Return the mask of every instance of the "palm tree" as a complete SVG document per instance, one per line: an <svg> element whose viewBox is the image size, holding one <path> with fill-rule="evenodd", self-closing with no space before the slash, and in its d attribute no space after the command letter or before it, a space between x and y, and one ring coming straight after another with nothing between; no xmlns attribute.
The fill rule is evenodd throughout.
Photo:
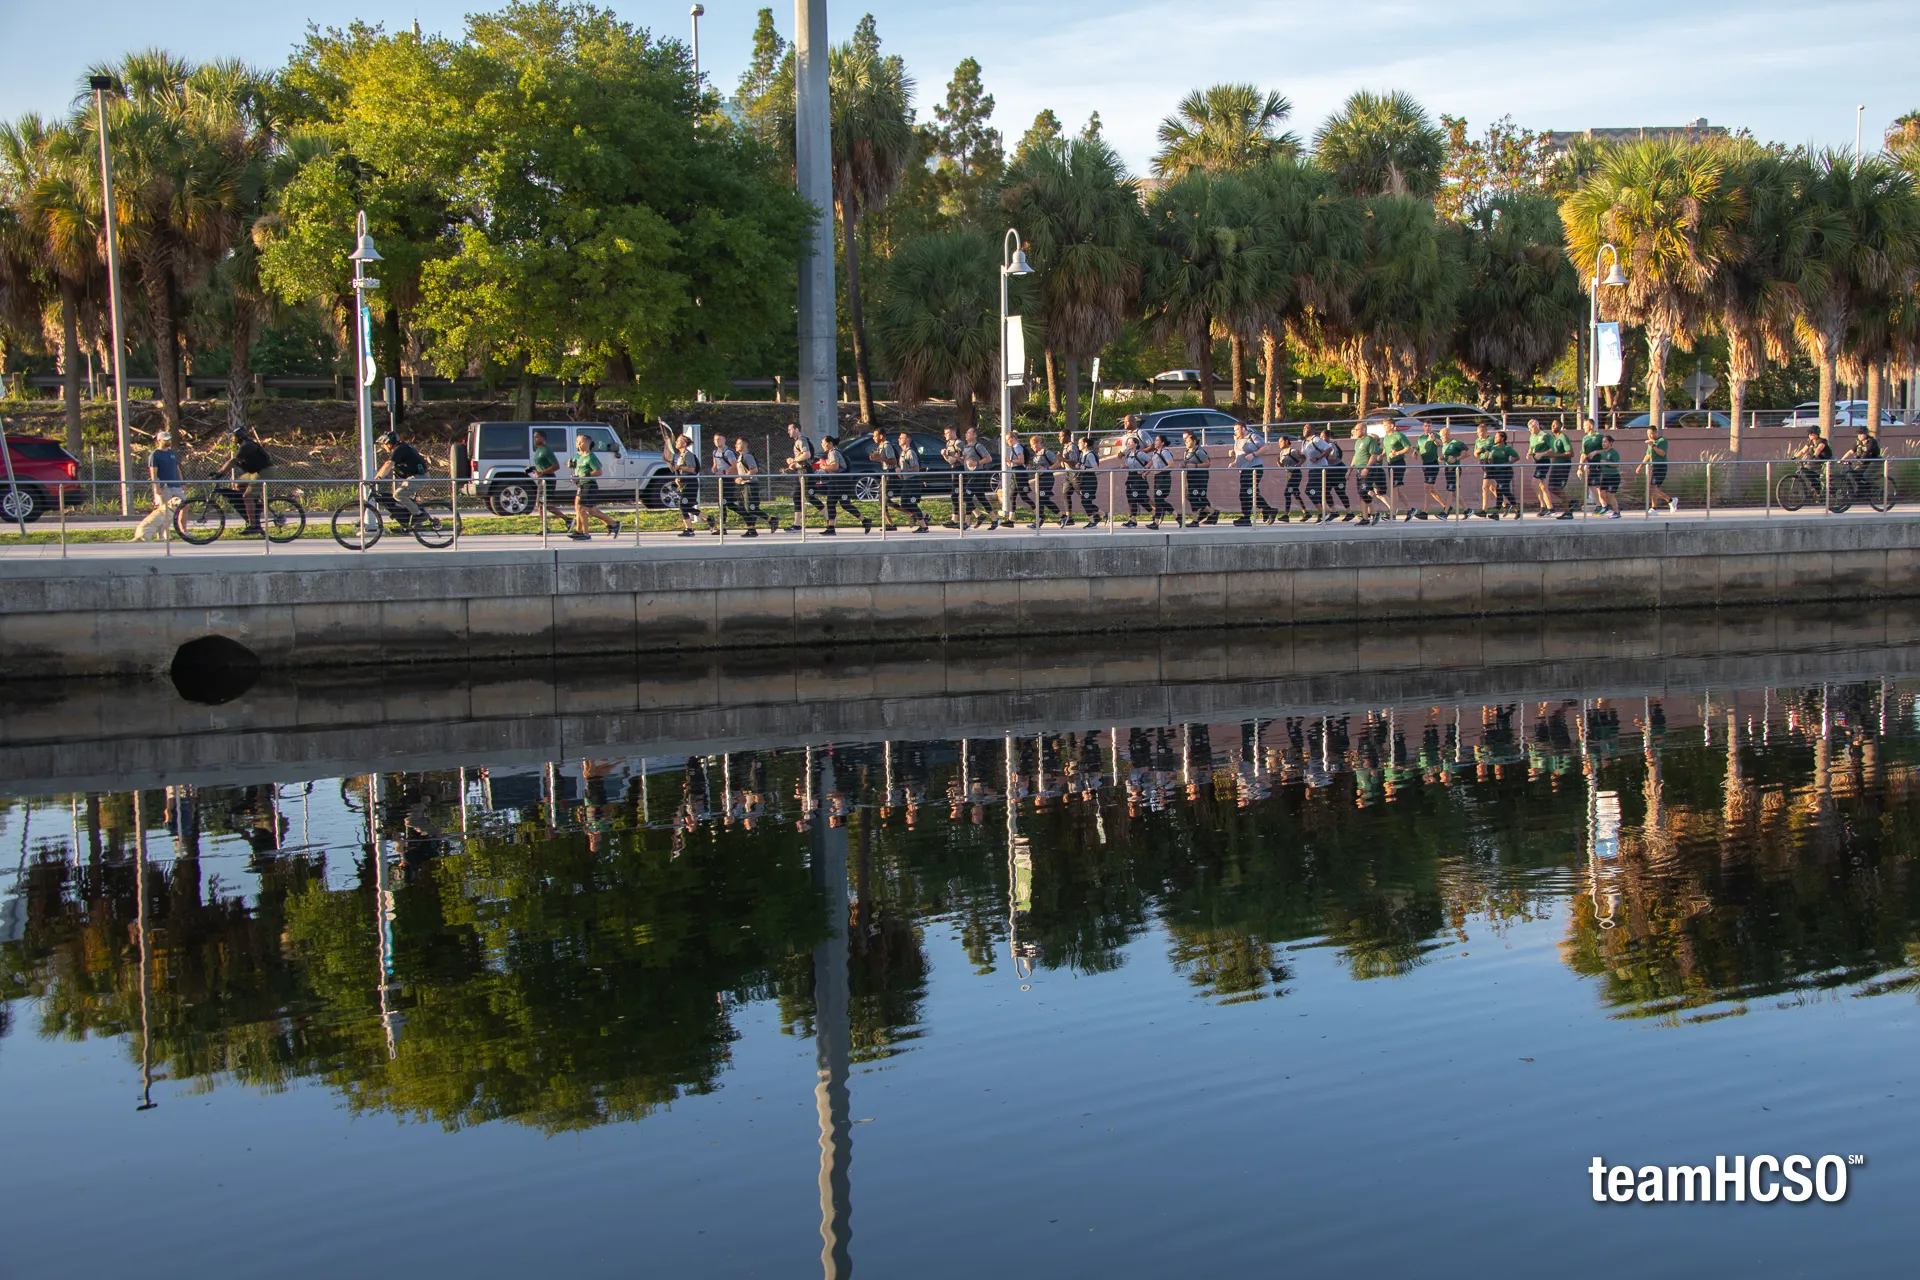
<svg viewBox="0 0 1920 1280"><path fill-rule="evenodd" d="M1445 138L1416 100L1402 91L1380 94L1362 90L1352 95L1338 113L1321 126L1313 138L1315 158L1347 193L1362 196L1393 194L1432 197L1439 189L1445 157Z"/></svg>
<svg viewBox="0 0 1920 1280"><path fill-rule="evenodd" d="M1792 330L1792 303L1782 283L1805 248L1813 219L1802 195L1812 171L1800 158L1784 158L1751 143L1729 144L1728 184L1741 192L1745 215L1736 235L1730 237L1714 282L1713 301L1718 324L1728 343L1728 387L1731 421L1728 452L1741 454L1747 387L1763 371L1767 358L1784 359Z"/></svg>
<svg viewBox="0 0 1920 1280"><path fill-rule="evenodd" d="M1176 179L1198 170L1220 173L1242 173L1277 157L1296 157L1301 150L1298 136L1279 129L1292 113L1291 101L1276 91L1262 92L1253 84L1221 84L1189 93L1177 106L1176 114L1163 120L1157 132L1161 148L1153 163L1156 176Z"/></svg>
<svg viewBox="0 0 1920 1280"><path fill-rule="evenodd" d="M974 425L976 401L993 386L999 358L996 242L982 231L967 229L933 233L906 241L893 257L876 317L876 331L895 372L897 398L911 405L940 387L949 388L955 401L956 425L962 429Z"/></svg>
<svg viewBox="0 0 1920 1280"><path fill-rule="evenodd" d="M85 156L77 156L73 131L62 125L49 125L29 114L15 124L0 126L0 188L15 214L16 244L29 270L58 304L61 339L60 357L67 443L70 452L81 449L81 329L102 272L97 243L100 233L99 217L89 214L75 166L84 169Z"/></svg>
<svg viewBox="0 0 1920 1280"><path fill-rule="evenodd" d="M1613 151L1595 177L1561 204L1568 252L1587 287L1591 287L1589 270L1606 242L1617 246L1629 284L1623 289L1609 289L1601 297L1603 312L1643 327L1647 341L1650 421L1663 421L1667 359L1676 342L1687 346L1712 318L1715 275L1727 256L1741 207L1741 194L1727 185L1725 154L1717 149L1671 140L1645 140Z"/></svg>
<svg viewBox="0 0 1920 1280"><path fill-rule="evenodd" d="M1049 362L1058 352L1066 362L1065 412L1068 430L1078 429L1078 376L1082 357L1095 355L1118 337L1139 293L1146 220L1117 153L1101 140L1074 139L1035 146L1011 166L1001 200L1002 210L1023 235L1036 275L1040 325L1044 331Z"/></svg>
<svg viewBox="0 0 1920 1280"><path fill-rule="evenodd" d="M1185 338L1200 367L1202 403L1215 405L1213 342L1216 328L1224 319L1245 312L1259 293L1269 250L1265 247L1264 206L1251 184L1241 178L1196 171L1156 190L1148 206L1148 244L1143 273L1143 293L1157 341L1178 334Z"/></svg>
<svg viewBox="0 0 1920 1280"><path fill-rule="evenodd" d="M1266 239L1263 271L1250 306L1233 314L1230 324L1259 339L1266 372L1265 421L1277 421L1280 414L1280 339L1285 333L1306 344L1318 342L1325 327L1345 320L1366 243L1366 222L1361 202L1336 193L1326 171L1301 161L1282 158L1247 175L1267 214L1259 225Z"/></svg>
<svg viewBox="0 0 1920 1280"><path fill-rule="evenodd" d="M1443 354L1454 327L1462 279L1462 266L1453 248L1443 236L1431 202L1417 197L1390 195L1364 201L1365 239L1345 317L1325 327L1333 350L1360 386L1356 416L1365 417L1370 407L1371 389L1380 382L1389 383L1395 396Z"/></svg>
<svg viewBox="0 0 1920 1280"><path fill-rule="evenodd" d="M1508 406L1515 383L1524 387L1563 353L1581 325L1585 304L1578 278L1563 249L1563 234L1557 206L1545 196L1513 195L1495 198L1468 211L1461 233L1464 279L1454 351L1458 363L1486 389L1497 389L1502 408Z"/></svg>
<svg viewBox="0 0 1920 1280"><path fill-rule="evenodd" d="M1882 344L1860 328L1880 300L1912 286L1920 219L1912 175L1881 158L1858 159L1849 153L1828 151L1817 158L1804 193L1810 222L1805 253L1798 257L1787 283L1798 306L1796 329L1802 343L1820 367L1820 425L1823 433L1831 433L1838 363L1847 356L1850 334L1866 350L1878 371Z"/></svg>

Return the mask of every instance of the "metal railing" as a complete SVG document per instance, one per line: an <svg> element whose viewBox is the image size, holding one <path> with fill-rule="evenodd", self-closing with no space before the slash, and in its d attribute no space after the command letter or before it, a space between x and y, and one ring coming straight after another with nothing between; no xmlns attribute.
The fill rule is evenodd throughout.
<svg viewBox="0 0 1920 1280"><path fill-rule="evenodd" d="M999 470L675 477L657 492L665 505L650 505L630 493L589 496L540 481L530 507L503 513L470 481L427 476L406 482L272 477L136 485L133 517L90 514L118 501L118 481L0 479L0 550L25 544L57 545L62 556L106 544L141 543L160 556L237 543L271 556L277 549L332 544L358 552L395 544L449 551L478 536L493 546L564 538L638 545L673 538L777 537L809 541L856 533L891 537L945 531L964 538L985 532L1074 528L1116 535L1128 530L1277 527L1296 523L1405 526L1432 520L1551 518L1560 520L1769 518L1898 512L1904 497L1920 493L1920 458L1859 461L1533 462L1230 467L1017 472L1009 494L1002 495Z"/></svg>

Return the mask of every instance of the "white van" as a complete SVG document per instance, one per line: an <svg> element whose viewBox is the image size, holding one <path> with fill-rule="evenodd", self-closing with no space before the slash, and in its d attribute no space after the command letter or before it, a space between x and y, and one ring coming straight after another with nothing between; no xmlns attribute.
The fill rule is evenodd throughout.
<svg viewBox="0 0 1920 1280"><path fill-rule="evenodd" d="M608 424L588 422L471 422L467 439L469 493L484 497L494 514L508 516L530 513L537 505L537 488L531 476L532 432L541 431L560 464L559 473L548 483L548 503L572 503L573 485L569 465L576 435L584 434L592 439L603 469L598 481L599 496L611 501L633 501L652 508L668 505L661 489L670 475L661 451L630 448Z"/></svg>

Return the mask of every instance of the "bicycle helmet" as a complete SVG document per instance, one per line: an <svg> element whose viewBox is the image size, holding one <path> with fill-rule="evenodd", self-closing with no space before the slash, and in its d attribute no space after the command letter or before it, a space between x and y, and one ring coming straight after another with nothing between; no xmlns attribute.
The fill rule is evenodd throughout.
<svg viewBox="0 0 1920 1280"><path fill-rule="evenodd" d="M401 441L396 430L389 429L376 437L377 443L385 445L396 445Z"/></svg>

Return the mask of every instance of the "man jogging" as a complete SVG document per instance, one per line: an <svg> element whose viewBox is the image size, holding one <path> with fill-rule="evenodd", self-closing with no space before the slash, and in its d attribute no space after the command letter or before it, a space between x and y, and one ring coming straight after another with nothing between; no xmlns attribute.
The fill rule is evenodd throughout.
<svg viewBox="0 0 1920 1280"><path fill-rule="evenodd" d="M999 529L1001 522L998 513L987 498L994 478L991 473L997 469L992 451L980 440L976 429L971 427L966 430L962 458L966 473L963 481L966 501L966 516L977 528L980 518L974 515L976 508L986 513L989 531Z"/></svg>
<svg viewBox="0 0 1920 1280"><path fill-rule="evenodd" d="M1035 528L1040 527L1049 516L1060 519L1064 528L1065 518L1055 501L1056 475L1061 461L1039 434L1030 437L1028 463L1037 483L1038 501L1035 514Z"/></svg>
<svg viewBox="0 0 1920 1280"><path fill-rule="evenodd" d="M1409 462L1412 453L1412 446L1399 421L1390 422L1381 441L1385 464L1390 478L1391 488L1388 492L1390 520L1394 509L1406 507L1402 491ZM1403 509L1402 521L1410 521L1413 517L1413 509Z"/></svg>
<svg viewBox="0 0 1920 1280"><path fill-rule="evenodd" d="M1200 436L1191 430L1183 436L1184 456L1182 463L1185 479L1185 494L1189 522L1194 525L1217 523L1217 513L1212 510L1210 503L1210 457Z"/></svg>
<svg viewBox="0 0 1920 1280"><path fill-rule="evenodd" d="M1302 511L1303 519L1311 519L1311 510L1307 500L1302 493L1302 483L1306 460L1299 440L1282 436L1280 442L1280 452L1277 461L1285 476L1282 509L1277 519L1283 523L1289 522L1296 500Z"/></svg>
<svg viewBox="0 0 1920 1280"><path fill-rule="evenodd" d="M1272 524L1278 513L1260 490L1261 472L1263 468L1262 442L1254 437L1245 424L1235 424L1232 446L1231 466L1239 471L1239 493L1240 515L1233 523L1242 527L1251 526L1256 505L1263 523Z"/></svg>
<svg viewBox="0 0 1920 1280"><path fill-rule="evenodd" d="M1073 471L1082 511L1087 515L1089 527L1097 526L1103 516L1098 501L1099 460L1089 438L1083 435L1076 439L1065 459L1066 463Z"/></svg>
<svg viewBox="0 0 1920 1280"><path fill-rule="evenodd" d="M746 439L742 437L735 439L732 450L734 457L733 467L735 500L747 524L745 537L757 538L756 524L763 514L756 490L755 480L759 472L759 464ZM768 518L769 531L774 532L777 526Z"/></svg>
<svg viewBox="0 0 1920 1280"><path fill-rule="evenodd" d="M1450 427L1442 426L1438 434L1439 451L1446 493L1443 516L1454 515L1464 520L1469 513L1460 509L1459 498L1462 463L1468 451L1468 444L1453 437Z"/></svg>
<svg viewBox="0 0 1920 1280"><path fill-rule="evenodd" d="M1387 473L1383 461L1385 452L1383 442L1368 432L1364 425L1356 423L1350 432L1353 443L1351 465L1359 473L1357 485L1362 514L1359 523L1371 525L1380 522L1372 505L1388 487Z"/></svg>
<svg viewBox="0 0 1920 1280"><path fill-rule="evenodd" d="M1649 508L1656 501L1664 504L1670 513L1678 510L1677 500L1666 494L1663 487L1668 475L1668 442L1663 433L1650 423L1647 428L1645 453L1640 468L1646 475ZM1810 434L1818 438L1817 427Z"/></svg>
<svg viewBox="0 0 1920 1280"><path fill-rule="evenodd" d="M1509 442L1508 433L1503 430L1496 432L1484 455L1484 463L1487 477L1492 487L1492 506L1484 513L1489 519L1498 521L1500 508L1508 508L1517 520L1525 514L1515 488L1515 465L1520 461L1520 454Z"/></svg>
<svg viewBox="0 0 1920 1280"><path fill-rule="evenodd" d="M1600 437L1600 448L1592 454L1588 467L1588 482L1595 487L1597 503L1610 519L1620 519L1618 492L1621 482L1620 455L1610 434Z"/></svg>
<svg viewBox="0 0 1920 1280"><path fill-rule="evenodd" d="M1424 489L1422 505L1409 513L1422 520L1429 519L1430 509L1437 507L1441 518L1445 519L1446 507L1441 497L1439 484L1441 468L1442 435L1449 430L1445 427L1424 431L1413 446L1421 464Z"/></svg>
<svg viewBox="0 0 1920 1280"><path fill-rule="evenodd" d="M902 430L896 439L894 469L899 482L896 501L900 509L914 520L916 532L927 532L931 525L919 504L922 464L914 449L910 433Z"/></svg>
<svg viewBox="0 0 1920 1280"><path fill-rule="evenodd" d="M1556 519L1569 520L1574 518L1573 505L1567 501L1565 492L1573 470L1573 455L1571 445L1565 433L1556 425L1548 428L1547 437L1549 460L1548 493L1552 509L1559 513Z"/></svg>

